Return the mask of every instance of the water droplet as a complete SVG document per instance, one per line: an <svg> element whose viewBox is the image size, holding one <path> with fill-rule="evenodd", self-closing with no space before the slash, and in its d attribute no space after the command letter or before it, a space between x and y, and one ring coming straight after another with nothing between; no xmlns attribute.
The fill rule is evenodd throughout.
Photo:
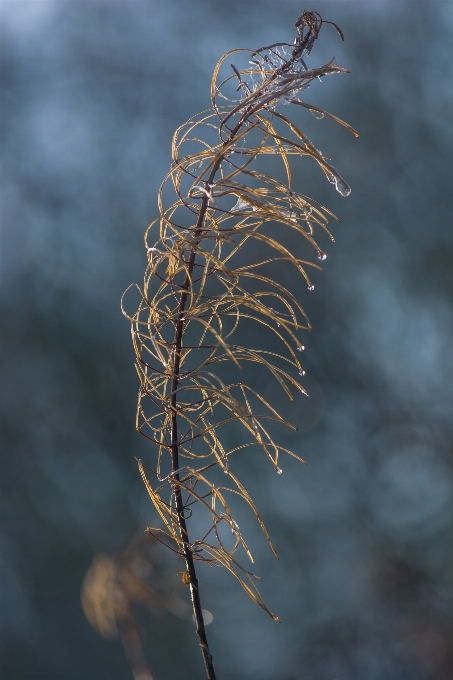
<svg viewBox="0 0 453 680"><path fill-rule="evenodd" d="M340 177L335 178L335 183L337 191L343 196L348 196L351 192L351 187Z"/></svg>
<svg viewBox="0 0 453 680"><path fill-rule="evenodd" d="M277 467L276 470L277 474L281 475L283 474L283 470L281 468Z"/></svg>
<svg viewBox="0 0 453 680"><path fill-rule="evenodd" d="M312 284L308 285L308 289L309 291L313 291L314 290L314 286L315 285Z"/></svg>
<svg viewBox="0 0 453 680"><path fill-rule="evenodd" d="M336 183L336 179L334 175L328 171L326 170L324 170L325 173L328 180L331 184L335 184Z"/></svg>
<svg viewBox="0 0 453 680"><path fill-rule="evenodd" d="M277 327L280 327L280 323L277 322Z"/></svg>
<svg viewBox="0 0 453 680"><path fill-rule="evenodd" d="M305 350L305 346L301 345L298 347L297 348L298 351L303 351Z"/></svg>
<svg viewBox="0 0 453 680"><path fill-rule="evenodd" d="M318 259L323 261L326 260L327 256L324 252L320 251L318 251Z"/></svg>
<svg viewBox="0 0 453 680"><path fill-rule="evenodd" d="M344 179L335 172L334 174L325 169L324 171L329 182L335 185L337 191L343 196L348 196L351 192L350 186L346 183Z"/></svg>
<svg viewBox="0 0 453 680"><path fill-rule="evenodd" d="M299 375L301 376L305 375L305 371L303 370L301 371L299 371Z"/></svg>

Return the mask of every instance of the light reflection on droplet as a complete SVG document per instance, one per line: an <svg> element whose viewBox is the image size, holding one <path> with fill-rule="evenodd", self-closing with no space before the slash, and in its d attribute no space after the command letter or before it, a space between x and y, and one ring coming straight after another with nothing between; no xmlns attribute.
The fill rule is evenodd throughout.
<svg viewBox="0 0 453 680"><path fill-rule="evenodd" d="M342 178L338 177L335 181L336 188L339 193L343 196L349 196L351 192L351 188Z"/></svg>

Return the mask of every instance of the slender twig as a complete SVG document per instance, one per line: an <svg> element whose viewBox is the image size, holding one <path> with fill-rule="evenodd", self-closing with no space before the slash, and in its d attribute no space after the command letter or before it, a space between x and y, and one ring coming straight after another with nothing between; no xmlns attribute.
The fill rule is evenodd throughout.
<svg viewBox="0 0 453 680"><path fill-rule="evenodd" d="M205 628L201 604L198 581L185 518L181 489L180 485L175 485L175 501L180 535L184 545L183 552L190 580L190 591L196 630L204 661L208 680L216 680L212 654L209 649ZM171 456L173 477L180 482L177 410L177 392L179 384L182 343L184 328L184 313L195 264L195 248L191 248L188 265L179 303L178 318L175 331L172 378L171 385ZM195 242L201 234L209 199L207 195L203 195L198 218L194 233ZM223 159L221 154L212 169L207 184L212 183ZM223 144L226 148L242 126L244 120L243 116L230 134L229 140Z"/></svg>

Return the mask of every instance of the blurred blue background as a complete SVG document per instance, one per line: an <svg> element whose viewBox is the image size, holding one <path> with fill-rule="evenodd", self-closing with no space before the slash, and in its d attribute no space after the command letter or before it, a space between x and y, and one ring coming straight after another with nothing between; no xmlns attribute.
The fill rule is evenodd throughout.
<svg viewBox="0 0 453 680"><path fill-rule="evenodd" d="M325 79L310 90L311 101L346 120L362 133L358 141L330 120L315 121L307 111L291 112L354 189L344 200L312 164L300 164L297 189L333 209L340 219L323 274L315 277L316 291L301 296L315 331L305 338L306 385L312 400L294 404L301 434L281 439L309 462L306 468L285 459L281 477L263 469L244 474L281 555L277 563L251 521L244 519L267 604L283 621L278 626L253 604L228 574L200 567L203 605L215 616L208 631L220 680L448 680L453 677L452 556L452 228L452 6L450 0L319 0L310 8L342 27L345 43L326 25L309 61L318 66L334 57L352 74ZM119 639L106 641L88 624L80 604L80 587L95 554L116 555L136 532L157 521L137 471L134 455L151 462L153 453L134 430L137 384L128 324L118 309L121 294L131 282L140 282L146 262L141 235L157 213L156 192L169 164L172 130L196 112L209 107L210 74L220 54L234 47L256 47L294 37L294 22L304 8L298 1L166 0L1 0L2 262L2 389L1 675L4 680L77 680L83 678L118 680L134 677ZM138 609L143 648L155 680L204 677L192 623L164 609L157 615Z"/></svg>

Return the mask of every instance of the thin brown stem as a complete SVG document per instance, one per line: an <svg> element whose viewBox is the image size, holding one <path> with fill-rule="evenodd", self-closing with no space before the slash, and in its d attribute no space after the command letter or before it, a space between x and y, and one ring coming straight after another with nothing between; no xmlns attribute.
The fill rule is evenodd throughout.
<svg viewBox="0 0 453 680"><path fill-rule="evenodd" d="M190 590L196 630L204 661L208 680L216 680L212 656L209 649L205 629L199 591L192 550L190 546L189 536L184 515L184 508L180 485L175 485L174 490L179 529L184 548L183 552L190 581ZM172 438L172 470L174 478L179 481L179 458L177 412L177 392L179 380L181 351L184 322L182 318L187 300L190 283L195 260L195 254L193 250L190 256L189 265L180 299L177 326L176 324L171 404L172 414L171 422ZM198 221L203 220L206 209L207 201L203 200Z"/></svg>
<svg viewBox="0 0 453 680"><path fill-rule="evenodd" d="M196 630L204 662L208 680L216 680L212 654L209 649L205 628L193 555L190 544L188 531L184 514L184 507L180 485L174 485L174 491L179 531L183 544L183 552L189 577L190 591ZM180 376L180 368L183 332L184 332L184 313L192 280L192 275L195 264L195 247L190 253L186 275L182 288L178 311L178 318L175 330L171 392L171 446L172 472L175 480L180 481L179 470L179 456L177 410L177 393ZM195 240L200 237L208 205L208 196L204 195L201 202L197 223L194 232ZM209 173L208 185L212 183L223 158L221 154ZM223 144L226 146L232 140L246 119L242 117L230 134L229 140Z"/></svg>

